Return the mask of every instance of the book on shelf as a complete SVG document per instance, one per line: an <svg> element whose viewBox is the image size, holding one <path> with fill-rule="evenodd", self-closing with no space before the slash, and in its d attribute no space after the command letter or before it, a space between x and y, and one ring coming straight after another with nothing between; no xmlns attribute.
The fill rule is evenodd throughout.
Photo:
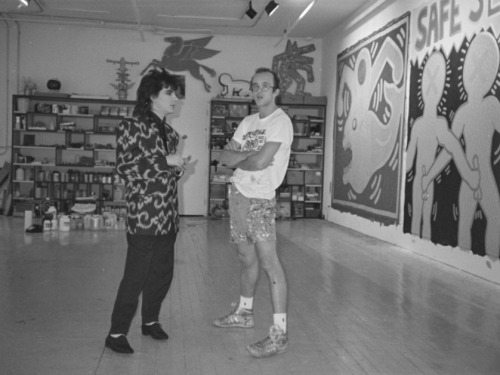
<svg viewBox="0 0 500 375"><path fill-rule="evenodd" d="M84 94L72 93L70 96L70 98L79 99L93 99L106 100L110 100L111 98L110 96L106 95L85 94Z"/></svg>
<svg viewBox="0 0 500 375"><path fill-rule="evenodd" d="M70 97L70 94L66 93L52 92L38 92L34 93L34 96L41 96L59 98L66 98Z"/></svg>

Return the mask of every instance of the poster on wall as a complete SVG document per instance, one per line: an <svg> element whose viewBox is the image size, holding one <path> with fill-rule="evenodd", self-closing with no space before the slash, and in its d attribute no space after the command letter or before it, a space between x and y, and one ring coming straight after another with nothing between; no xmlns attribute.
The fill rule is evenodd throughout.
<svg viewBox="0 0 500 375"><path fill-rule="evenodd" d="M379 222L389 224L397 223L398 219L402 174L402 157L405 114L405 101L407 73L409 13L395 20L365 39L361 40L338 55L337 60L337 80L334 129L335 145L333 173L333 182L332 207L338 210L355 214Z"/></svg>
<svg viewBox="0 0 500 375"><path fill-rule="evenodd" d="M491 2L475 2L457 0L443 8L438 1L429 2L415 10L414 38L410 50L410 79L406 165L406 179L403 230L441 245L458 246L479 255L487 255L498 260L500 247L500 53L498 41L500 28L500 4L493 8Z"/></svg>

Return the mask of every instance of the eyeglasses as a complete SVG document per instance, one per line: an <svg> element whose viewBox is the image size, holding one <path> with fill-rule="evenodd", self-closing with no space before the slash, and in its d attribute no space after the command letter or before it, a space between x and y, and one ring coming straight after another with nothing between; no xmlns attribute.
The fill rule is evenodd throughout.
<svg viewBox="0 0 500 375"><path fill-rule="evenodd" d="M251 91L255 93L256 92L260 91L265 92L272 88L274 89L274 87L272 84L268 83L263 83L261 87L257 84L253 84L251 87Z"/></svg>

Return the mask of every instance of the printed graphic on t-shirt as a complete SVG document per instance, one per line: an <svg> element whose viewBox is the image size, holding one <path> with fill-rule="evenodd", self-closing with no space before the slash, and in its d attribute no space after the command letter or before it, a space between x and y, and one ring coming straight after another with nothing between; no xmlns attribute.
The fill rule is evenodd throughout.
<svg viewBox="0 0 500 375"><path fill-rule="evenodd" d="M242 151L258 151L262 148L264 144L266 139L265 134L265 129L256 129L258 130L248 132L243 136L243 140Z"/></svg>

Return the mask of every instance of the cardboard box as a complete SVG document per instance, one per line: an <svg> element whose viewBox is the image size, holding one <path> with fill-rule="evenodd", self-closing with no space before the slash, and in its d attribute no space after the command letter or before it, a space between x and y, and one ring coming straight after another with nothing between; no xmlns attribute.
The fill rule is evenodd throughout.
<svg viewBox="0 0 500 375"><path fill-rule="evenodd" d="M327 97L325 96L305 96L304 99L304 104L327 105Z"/></svg>
<svg viewBox="0 0 500 375"><path fill-rule="evenodd" d="M287 104L304 104L304 96L302 95L284 95L280 97L280 102L278 103L286 105Z"/></svg>
<svg viewBox="0 0 500 375"><path fill-rule="evenodd" d="M286 175L286 181L288 185L302 185L304 182L304 172L302 171L288 171Z"/></svg>
<svg viewBox="0 0 500 375"><path fill-rule="evenodd" d="M305 171L305 182L306 184L317 185L321 185L322 183L322 172L320 171Z"/></svg>

